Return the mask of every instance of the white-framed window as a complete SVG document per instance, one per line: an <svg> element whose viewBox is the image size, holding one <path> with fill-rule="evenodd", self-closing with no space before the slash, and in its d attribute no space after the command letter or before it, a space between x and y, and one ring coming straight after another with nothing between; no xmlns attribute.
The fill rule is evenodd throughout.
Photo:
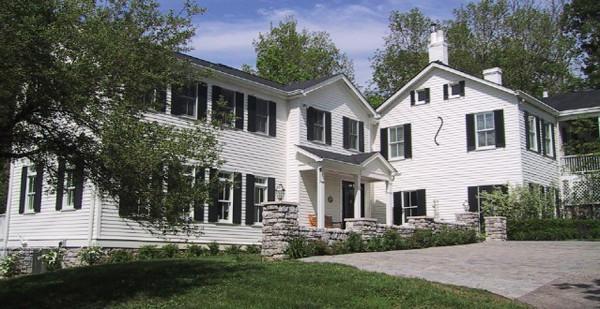
<svg viewBox="0 0 600 309"><path fill-rule="evenodd" d="M404 194L404 201L403 206L405 217L406 218L417 215L418 202L418 198L417 191L406 191L402 194Z"/></svg>
<svg viewBox="0 0 600 309"><path fill-rule="evenodd" d="M198 88L198 84L194 82L192 83L188 83L184 85L177 88L173 88L172 94L171 113L175 115L180 115L195 118L197 114Z"/></svg>
<svg viewBox="0 0 600 309"><path fill-rule="evenodd" d="M554 156L554 150L553 146L554 142L554 137L552 133L553 129L553 124L551 123L545 123L544 126L544 146L546 151L546 155L551 157Z"/></svg>
<svg viewBox="0 0 600 309"><path fill-rule="evenodd" d="M319 110L315 110L315 120L313 126L313 140L316 141L320 142L325 143L325 135L326 137L325 127L326 119L325 121L326 113L323 111Z"/></svg>
<svg viewBox="0 0 600 309"><path fill-rule="evenodd" d="M196 179L196 169L198 168L192 165L186 165L185 167L184 165L183 175L186 179L190 187L194 187L197 181L200 182L204 180L202 179ZM186 214L184 210L184 216L187 217L193 218L194 216L193 202L190 206L189 210Z"/></svg>
<svg viewBox="0 0 600 309"><path fill-rule="evenodd" d="M404 125L400 126L389 128L388 136L389 154L391 159L404 158L404 152L405 147L404 140Z"/></svg>
<svg viewBox="0 0 600 309"><path fill-rule="evenodd" d="M233 204L233 173L220 172L219 175L219 181L218 210L218 221L226 223L232 223L233 215L232 216Z"/></svg>
<svg viewBox="0 0 600 309"><path fill-rule="evenodd" d="M355 120L349 119L348 118L349 132L349 145L350 149L359 150L359 122Z"/></svg>
<svg viewBox="0 0 600 309"><path fill-rule="evenodd" d="M476 144L478 149L482 149L491 148L495 147L496 139L494 119L494 112L483 112L475 115L476 121Z"/></svg>
<svg viewBox="0 0 600 309"><path fill-rule="evenodd" d="M75 192L76 188L75 177L75 170L72 168L67 168L65 172L65 197L67 197L63 199L64 206L63 204L63 209L75 209Z"/></svg>
<svg viewBox="0 0 600 309"><path fill-rule="evenodd" d="M426 104L428 100L428 89L426 88L422 89L420 89L415 91L416 98L415 99L415 105L424 104Z"/></svg>
<svg viewBox="0 0 600 309"><path fill-rule="evenodd" d="M263 177L255 177L254 196L254 201L255 209L254 218L256 224L262 222L262 204L267 202L268 191L267 178Z"/></svg>
<svg viewBox="0 0 600 309"><path fill-rule="evenodd" d="M257 99L256 102L256 132L260 132L266 134L268 134L269 130L268 126L269 124L269 102L265 100Z"/></svg>
<svg viewBox="0 0 600 309"><path fill-rule="evenodd" d="M461 86L460 82L456 82L454 83L450 83L449 86L449 97L451 98L460 97L461 95Z"/></svg>
<svg viewBox="0 0 600 309"><path fill-rule="evenodd" d="M30 165L27 169L26 193L25 212L28 213L33 213L35 210L35 203L36 189L37 169L35 165Z"/></svg>
<svg viewBox="0 0 600 309"><path fill-rule="evenodd" d="M528 119L528 131L527 133L529 137L529 149L534 151L538 151L538 122L536 117L529 114Z"/></svg>

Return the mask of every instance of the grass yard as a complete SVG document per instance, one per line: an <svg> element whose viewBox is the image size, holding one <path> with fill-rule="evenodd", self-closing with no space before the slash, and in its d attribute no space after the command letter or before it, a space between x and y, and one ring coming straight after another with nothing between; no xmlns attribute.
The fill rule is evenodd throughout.
<svg viewBox="0 0 600 309"><path fill-rule="evenodd" d="M366 272L342 265L305 263L295 261L271 263L263 262L256 256L212 257L192 259L156 260L77 268L7 280L0 280L0 306L4 308L85 308L105 307L128 308L290 308L375 308L397 307L410 308L523 308L519 304L487 292L432 283L423 280L399 278L381 274Z"/></svg>

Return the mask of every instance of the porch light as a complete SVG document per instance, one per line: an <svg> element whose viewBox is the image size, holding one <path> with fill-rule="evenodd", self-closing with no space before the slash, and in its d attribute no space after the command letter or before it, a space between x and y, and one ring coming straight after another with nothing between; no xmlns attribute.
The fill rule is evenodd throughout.
<svg viewBox="0 0 600 309"><path fill-rule="evenodd" d="M282 184L278 184L275 190L276 198L279 200L277 201L282 201L285 195L285 190Z"/></svg>

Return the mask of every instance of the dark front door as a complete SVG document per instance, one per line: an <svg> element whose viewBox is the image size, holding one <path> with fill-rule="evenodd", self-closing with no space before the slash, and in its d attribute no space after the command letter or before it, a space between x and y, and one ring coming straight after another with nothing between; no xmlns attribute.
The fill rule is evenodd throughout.
<svg viewBox="0 0 600 309"><path fill-rule="evenodd" d="M342 224L345 229L345 224L344 219L349 218L354 218L354 208L355 186L355 182L342 181ZM365 197L364 190L364 184L361 184L361 217L364 217L364 200L365 202L364 195Z"/></svg>

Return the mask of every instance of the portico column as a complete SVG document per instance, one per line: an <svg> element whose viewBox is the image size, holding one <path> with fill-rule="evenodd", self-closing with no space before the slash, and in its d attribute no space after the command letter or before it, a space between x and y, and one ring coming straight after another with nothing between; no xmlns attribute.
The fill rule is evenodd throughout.
<svg viewBox="0 0 600 309"><path fill-rule="evenodd" d="M391 226L393 225L393 199L392 184L390 181L386 181L386 193L387 197L386 208L386 225Z"/></svg>
<svg viewBox="0 0 600 309"><path fill-rule="evenodd" d="M362 217L361 212L361 205L362 197L361 199L362 194L361 189L361 175L359 174L355 176L355 187L354 208L354 218L360 218Z"/></svg>
<svg viewBox="0 0 600 309"><path fill-rule="evenodd" d="M323 166L319 166L317 169L317 226L319 228L325 228L325 182L323 170Z"/></svg>

